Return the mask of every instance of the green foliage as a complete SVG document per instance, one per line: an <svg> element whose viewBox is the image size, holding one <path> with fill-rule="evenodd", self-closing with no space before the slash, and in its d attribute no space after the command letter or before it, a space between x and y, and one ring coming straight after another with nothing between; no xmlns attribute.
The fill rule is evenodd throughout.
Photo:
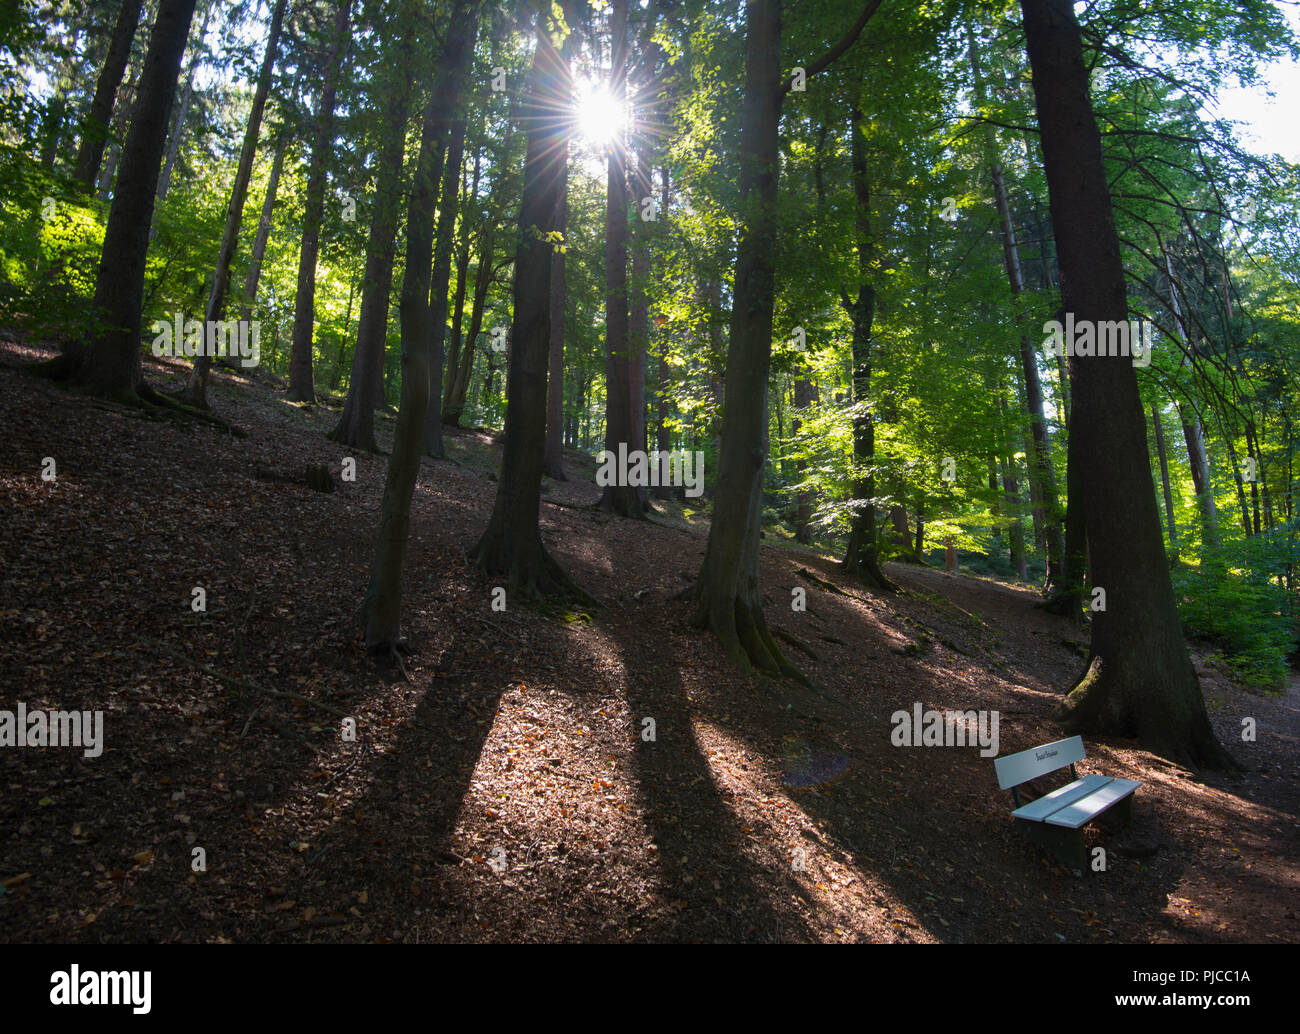
<svg viewBox="0 0 1300 1034"><path fill-rule="evenodd" d="M102 247L106 210L100 203L86 199L58 174L49 173L21 152L0 151L0 318L54 339L68 336L80 329L86 314L85 300L92 295Z"/></svg>
<svg viewBox="0 0 1300 1034"><path fill-rule="evenodd" d="M1172 574L1181 617L1187 634L1212 646L1237 680L1250 688L1280 689L1288 674L1287 656L1295 650L1300 629L1292 598L1282 582L1288 563L1293 563L1297 527L1283 525L1266 534L1231 543L1205 557L1199 566L1178 565Z"/></svg>

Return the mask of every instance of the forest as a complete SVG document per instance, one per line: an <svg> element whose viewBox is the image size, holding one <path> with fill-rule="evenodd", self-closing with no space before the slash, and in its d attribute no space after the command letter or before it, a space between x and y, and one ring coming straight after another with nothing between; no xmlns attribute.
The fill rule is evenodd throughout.
<svg viewBox="0 0 1300 1034"><path fill-rule="evenodd" d="M1300 166L1223 112L1223 100L1300 61L1297 5L1270 0L0 0L0 940L13 943L368 942L1276 943L1300 941L1300 466ZM1078 763L1013 780L1002 762L1047 744Z"/></svg>

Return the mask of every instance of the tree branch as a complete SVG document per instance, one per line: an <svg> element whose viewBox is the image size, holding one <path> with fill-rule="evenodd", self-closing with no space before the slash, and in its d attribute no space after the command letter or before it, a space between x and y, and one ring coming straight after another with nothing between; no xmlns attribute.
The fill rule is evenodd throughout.
<svg viewBox="0 0 1300 1034"><path fill-rule="evenodd" d="M824 71L853 45L861 34L866 25L881 5L882 0L868 0L861 14L842 39L831 47L812 63L805 68L805 81ZM779 98L782 102L792 87L792 80L787 80L779 94Z"/></svg>

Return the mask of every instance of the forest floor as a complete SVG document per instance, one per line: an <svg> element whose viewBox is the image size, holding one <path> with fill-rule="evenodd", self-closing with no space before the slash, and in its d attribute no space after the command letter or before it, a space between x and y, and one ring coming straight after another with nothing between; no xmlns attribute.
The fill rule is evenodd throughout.
<svg viewBox="0 0 1300 1034"><path fill-rule="evenodd" d="M1140 779L1127 832L1088 835L1107 849L1107 871L1073 874L1046 858L1012 826L1010 801L978 747L893 747L891 713L914 708L998 710L1002 754L1060 738L1050 710L1080 671L1087 631L1035 608L1035 592L979 578L890 564L902 593L883 597L854 586L828 557L769 540L762 559L769 620L816 654L789 649L817 690L740 675L673 598L700 567L708 526L675 503L641 523L584 508L597 499L593 460L568 453L569 482L544 484L542 535L559 563L606 606L593 615L491 605L493 584L464 561L493 505L500 441L483 431L449 433L450 461L425 460L414 503L404 605L408 679L366 657L353 616L366 588L387 458L356 453L356 479L328 495L291 482L307 463L327 463L337 476L347 451L324 438L338 409L289 405L266 384L216 370L212 408L248 432L237 439L210 425L147 421L19 373L21 363L50 353L0 341L0 708L103 710L105 748L95 759L74 748L0 749L0 940L12 942L579 941L1266 942L1300 941L1300 686L1272 696L1240 692L1209 664L1198 664L1213 726L1246 771L1198 776L1123 741L1089 741L1081 770ZM356 742L343 740L337 713L214 678L198 665L271 691L298 694L357 719ZM157 386L179 387L183 366L147 361L146 374ZM790 609L792 588L807 589L807 612ZM207 613L191 611L193 587L206 589ZM1241 742L1242 717L1256 718L1256 741ZM43 457L56 459L57 480L40 479ZM206 872L191 871L195 847L204 849ZM800 568L844 590L819 588Z"/></svg>

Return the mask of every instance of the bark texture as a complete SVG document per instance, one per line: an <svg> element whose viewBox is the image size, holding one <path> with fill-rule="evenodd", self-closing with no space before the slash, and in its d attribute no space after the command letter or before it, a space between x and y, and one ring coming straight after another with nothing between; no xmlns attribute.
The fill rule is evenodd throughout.
<svg viewBox="0 0 1300 1034"><path fill-rule="evenodd" d="M1232 762L1213 735L1179 622L1164 552L1148 456L1144 420L1134 367L1127 356L1071 357L1069 363L1073 408L1070 433L1080 447L1074 455L1084 487L1084 511L1094 583L1106 590L1106 609L1094 613L1089 667L1062 705L1060 716L1067 730L1136 737L1148 748L1171 759L1198 766L1221 766ZM1079 28L1070 0L1021 0L1060 267L1063 304L1076 320L1127 321L1125 282Z"/></svg>
<svg viewBox="0 0 1300 1034"><path fill-rule="evenodd" d="M109 47L83 127L74 169L74 177L88 192L94 189L100 168L118 88L126 69L144 0L123 0L113 29Z"/></svg>
<svg viewBox="0 0 1300 1034"><path fill-rule="evenodd" d="M337 88L348 40L352 0L338 0L322 91L316 117L317 133L312 150L304 202L304 214L298 270L287 398L291 401L315 403L313 358L316 273L327 181L327 162L333 146Z"/></svg>

